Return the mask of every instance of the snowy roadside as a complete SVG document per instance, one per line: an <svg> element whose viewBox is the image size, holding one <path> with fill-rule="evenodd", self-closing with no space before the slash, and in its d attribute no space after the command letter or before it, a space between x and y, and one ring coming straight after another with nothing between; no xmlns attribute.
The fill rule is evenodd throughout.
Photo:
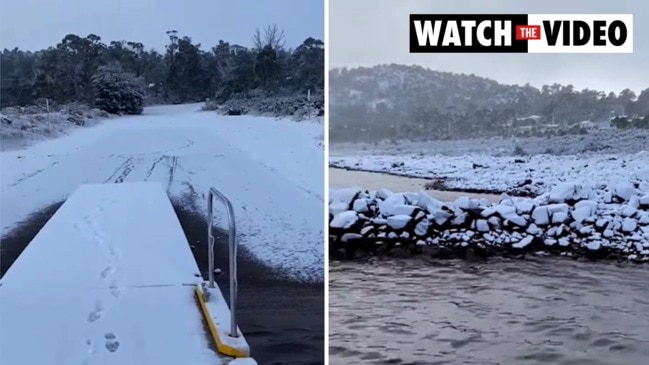
<svg viewBox="0 0 649 365"><path fill-rule="evenodd" d="M215 111L223 115L248 115L281 118L289 118L295 121L305 121L324 118L324 95L321 90L318 94L306 96L302 95L284 96L266 96L257 92L253 92L243 95L238 95L222 103L212 100L208 100L202 108L207 111Z"/></svg>
<svg viewBox="0 0 649 365"><path fill-rule="evenodd" d="M6 234L32 213L52 203L64 200L80 185L86 183L113 183L143 181L156 181L163 185L172 199L185 202L203 214L206 210L208 189L214 186L232 200L240 233L240 244L259 260L273 268L279 269L294 278L309 281L321 281L324 275L323 220L324 177L323 172L324 152L322 146L323 124L317 121L298 123L290 121L245 116L227 117L212 113L199 111L200 105L177 105L146 108L142 115L119 118L110 123L102 123L93 128L77 129L62 137L41 142L23 150L1 152L2 190L0 200L2 235ZM216 204L216 223L223 227L227 224L222 207Z"/></svg>
<svg viewBox="0 0 649 365"><path fill-rule="evenodd" d="M2 109L0 116L0 151L26 147L37 142L65 135L76 129L84 127L94 126L104 119L110 118L111 115L101 110L81 105L70 105L48 108L36 106L24 107L10 107Z"/></svg>

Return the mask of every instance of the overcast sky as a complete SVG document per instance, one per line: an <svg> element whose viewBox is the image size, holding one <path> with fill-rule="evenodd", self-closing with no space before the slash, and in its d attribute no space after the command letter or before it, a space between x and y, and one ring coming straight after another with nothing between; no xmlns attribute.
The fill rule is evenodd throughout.
<svg viewBox="0 0 649 365"><path fill-rule="evenodd" d="M174 29L200 43L207 49L218 43L219 39L244 46L251 46L251 38L255 28L275 23L286 32L286 47L295 48L308 37L324 39L324 0L275 0L271 1L249 0L109 0L3 0L0 12L0 49L17 47L27 50L37 50L52 46L61 41L65 35L71 33L83 36L93 33L101 37L103 42L108 43L113 40L125 40L142 42L147 48L163 50L168 41L165 31Z"/></svg>
<svg viewBox="0 0 649 365"><path fill-rule="evenodd" d="M649 87L649 0L624 0L606 1L584 0L457 0L453 1L447 0L330 0L329 19L330 68L341 67L369 66L386 63L415 64L436 70L471 74L487 77L506 84L523 84L527 82L537 87L555 82L574 85L578 89L588 88L616 92L626 88L638 91ZM411 13L579 13L629 13L634 15L634 54L410 54L408 22Z"/></svg>

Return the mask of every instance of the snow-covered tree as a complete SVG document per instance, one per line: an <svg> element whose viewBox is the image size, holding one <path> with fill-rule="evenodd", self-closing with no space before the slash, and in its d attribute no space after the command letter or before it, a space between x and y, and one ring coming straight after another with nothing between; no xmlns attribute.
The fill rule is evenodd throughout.
<svg viewBox="0 0 649 365"><path fill-rule="evenodd" d="M92 78L92 83L95 89L95 105L99 108L109 113L118 114L138 114L142 113L144 101L144 94L141 86L141 82L132 74L125 72L119 63L111 63L111 64L99 67L97 71Z"/></svg>

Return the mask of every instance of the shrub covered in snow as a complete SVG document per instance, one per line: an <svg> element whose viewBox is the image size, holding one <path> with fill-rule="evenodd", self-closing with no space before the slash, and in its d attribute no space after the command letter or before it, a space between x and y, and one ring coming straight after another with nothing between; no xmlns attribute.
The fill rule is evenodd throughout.
<svg viewBox="0 0 649 365"><path fill-rule="evenodd" d="M637 116L633 117L623 116L618 116L612 119L611 120L611 125L616 128L621 129L627 129L636 128L645 129L649 129L649 115L643 117Z"/></svg>
<svg viewBox="0 0 649 365"><path fill-rule="evenodd" d="M100 109L113 114L141 114L143 110L144 100L144 93L140 81L136 79L133 75L124 71L119 64L112 64L105 66L100 66L95 74L92 78L92 82L95 89L95 105Z"/></svg>
<svg viewBox="0 0 649 365"><path fill-rule="evenodd" d="M335 256L344 250L351 259L359 249L375 253L380 248L390 249L397 246L414 250L424 246L433 246L439 249L440 257L463 257L468 249L484 256L509 253L544 252L577 257L622 259L636 261L649 261L649 193L640 191L632 185L624 184L597 190L574 184L566 183L537 198L514 198L504 194L497 205L485 199L460 198L452 203L441 202L423 192L396 194L386 190L372 191L361 191L355 188L331 190L329 203L330 219L330 252Z"/></svg>
<svg viewBox="0 0 649 365"><path fill-rule="evenodd" d="M278 117L290 116L295 118L301 120L324 115L324 94L311 95L310 99L305 95L279 96L271 96L258 89L254 91L235 95L224 101L220 102L216 99L207 101L203 110L215 110L226 115L237 115L250 114L271 116Z"/></svg>
<svg viewBox="0 0 649 365"><path fill-rule="evenodd" d="M48 137L54 137L65 134L70 129L94 124L97 120L111 116L107 112L79 104L55 105L49 103L48 107L38 105L26 107L11 107L3 108L0 117L0 134L2 150L24 147L34 141Z"/></svg>

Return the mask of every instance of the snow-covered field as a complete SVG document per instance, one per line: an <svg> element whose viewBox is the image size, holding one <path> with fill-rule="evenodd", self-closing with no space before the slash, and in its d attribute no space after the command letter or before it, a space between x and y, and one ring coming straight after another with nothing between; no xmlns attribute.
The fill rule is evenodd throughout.
<svg viewBox="0 0 649 365"><path fill-rule="evenodd" d="M619 132L619 140L603 131L589 136L573 136L546 138L514 139L492 139L419 143L404 142L397 146L383 145L339 145L331 147L330 166L365 171L380 172L412 177L429 178L435 180L437 188L472 191L506 192L514 194L535 196L549 191L551 187L564 182L594 186L607 185L612 186L622 183L635 184L643 190L649 190L649 134L643 130ZM528 154L520 155L512 154L517 145Z"/></svg>
<svg viewBox="0 0 649 365"><path fill-rule="evenodd" d="M436 179L438 189L445 187L452 190L499 192L534 196L548 191L553 186L562 182L571 182L587 185L614 185L620 183L629 183L636 184L645 190L649 189L649 152L644 151L629 155L604 155L570 156L538 155L526 157L500 157L484 155L445 156L441 155L366 155L330 156L330 166L363 171L380 172L412 177Z"/></svg>
<svg viewBox="0 0 649 365"><path fill-rule="evenodd" d="M225 117L212 112L201 112L199 104L147 108L143 115L108 120L93 127L74 130L67 136L38 143L24 150L5 151L0 154L1 172L0 220L2 237L32 213L52 203L66 199L80 184L155 181L163 183L172 199L181 200L201 212L206 212L206 193L210 187L215 187L224 193L234 204L240 243L262 261L296 278L306 280L322 280L324 275L323 222L323 122L317 121L296 123L288 120L253 117ZM215 204L218 225L225 227L227 223L220 204Z"/></svg>

